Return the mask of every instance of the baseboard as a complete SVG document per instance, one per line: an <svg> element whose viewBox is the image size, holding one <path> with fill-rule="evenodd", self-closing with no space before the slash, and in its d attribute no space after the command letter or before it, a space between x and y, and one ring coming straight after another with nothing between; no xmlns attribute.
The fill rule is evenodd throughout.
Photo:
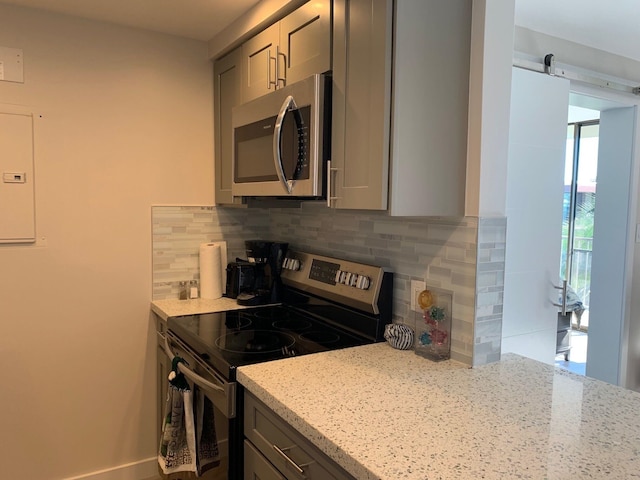
<svg viewBox="0 0 640 480"><path fill-rule="evenodd" d="M118 466L78 476L66 478L65 480L145 480L159 477L157 455L147 459Z"/></svg>

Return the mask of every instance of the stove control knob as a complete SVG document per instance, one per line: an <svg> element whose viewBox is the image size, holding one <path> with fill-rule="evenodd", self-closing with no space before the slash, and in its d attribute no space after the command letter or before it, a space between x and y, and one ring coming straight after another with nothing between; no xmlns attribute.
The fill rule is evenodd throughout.
<svg viewBox="0 0 640 480"><path fill-rule="evenodd" d="M334 280L336 284L340 283L341 276L343 272L341 270L337 270L335 275L335 279Z"/></svg>
<svg viewBox="0 0 640 480"><path fill-rule="evenodd" d="M351 279L353 274L349 272L345 272L345 276L342 283L348 286L349 284L350 286Z"/></svg>
<svg viewBox="0 0 640 480"><path fill-rule="evenodd" d="M350 279L349 286L354 287L358 286L357 285L357 283L360 277L358 274L352 274L351 278Z"/></svg>
<svg viewBox="0 0 640 480"><path fill-rule="evenodd" d="M366 290L369 288L370 284L370 278L366 276L362 275L359 275L355 287L362 290Z"/></svg>
<svg viewBox="0 0 640 480"><path fill-rule="evenodd" d="M288 257L284 259L283 264L283 269L294 271L296 271L300 270L301 264L299 260L294 258L290 258Z"/></svg>
<svg viewBox="0 0 640 480"><path fill-rule="evenodd" d="M290 258L288 263L288 267L287 267L289 270L296 271L300 270L301 264L299 260L295 258Z"/></svg>

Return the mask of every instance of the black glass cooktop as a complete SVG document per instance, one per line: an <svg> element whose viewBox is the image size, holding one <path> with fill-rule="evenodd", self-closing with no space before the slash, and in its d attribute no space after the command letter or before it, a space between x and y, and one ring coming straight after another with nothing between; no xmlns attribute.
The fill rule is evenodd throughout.
<svg viewBox="0 0 640 480"><path fill-rule="evenodd" d="M321 320L290 307L272 306L205 314L170 317L168 321L168 329L196 351L201 357L228 379L235 380L235 368L240 366L294 356L325 351L371 343L371 339Z"/></svg>

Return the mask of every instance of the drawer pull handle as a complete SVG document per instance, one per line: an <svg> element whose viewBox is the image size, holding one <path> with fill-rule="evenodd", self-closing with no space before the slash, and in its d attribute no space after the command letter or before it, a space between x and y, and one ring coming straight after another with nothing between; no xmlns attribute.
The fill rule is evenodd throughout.
<svg viewBox="0 0 640 480"><path fill-rule="evenodd" d="M286 454L284 450L290 450L291 447L283 450L276 445L272 444L273 449L289 463L300 475L304 475L304 471L302 467L300 466L295 462Z"/></svg>

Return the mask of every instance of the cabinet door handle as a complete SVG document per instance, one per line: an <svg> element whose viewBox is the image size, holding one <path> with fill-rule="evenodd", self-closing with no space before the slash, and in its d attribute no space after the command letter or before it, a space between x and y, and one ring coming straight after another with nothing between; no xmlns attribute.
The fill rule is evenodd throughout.
<svg viewBox="0 0 640 480"><path fill-rule="evenodd" d="M283 450L276 445L272 444L273 449L289 463L300 475L304 475L304 471L302 467L300 466L287 455L284 450L290 450L291 447Z"/></svg>
<svg viewBox="0 0 640 480"><path fill-rule="evenodd" d="M327 206L332 208L332 201L339 199L340 197L334 195L332 191L332 175L340 169L336 168L332 168L330 159L327 162Z"/></svg>
<svg viewBox="0 0 640 480"><path fill-rule="evenodd" d="M276 88L280 88L278 82L282 81L282 87L286 86L286 76L287 68L286 61L287 63L287 58L285 53L281 52L278 45L276 48ZM285 76L280 77L280 66L279 57L283 57L284 61L284 67L283 71Z"/></svg>
<svg viewBox="0 0 640 480"><path fill-rule="evenodd" d="M277 88L277 56L275 57L271 57L270 52L270 48L267 52L267 89L270 90L272 85ZM276 69L275 76L275 80L273 81L270 79L272 78L271 71L271 64L272 60L275 61Z"/></svg>

